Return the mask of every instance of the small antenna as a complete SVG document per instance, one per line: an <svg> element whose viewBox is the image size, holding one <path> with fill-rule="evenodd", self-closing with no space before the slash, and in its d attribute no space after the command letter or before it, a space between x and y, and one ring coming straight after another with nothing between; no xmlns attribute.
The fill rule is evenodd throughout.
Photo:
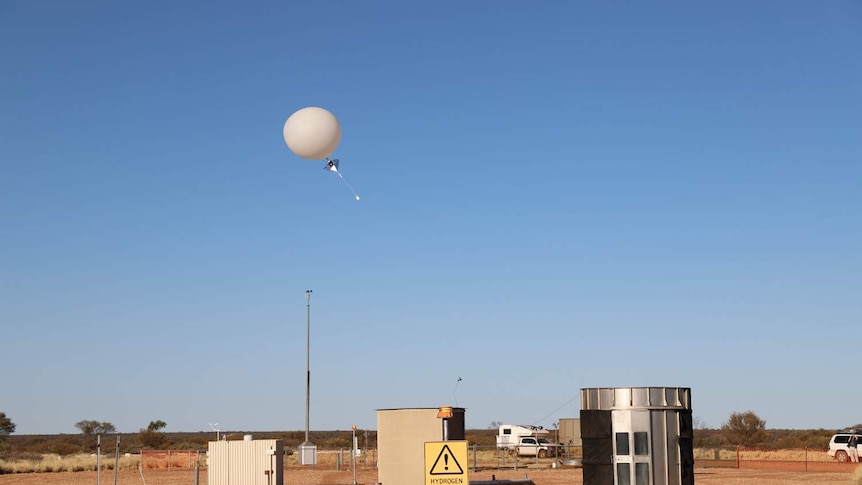
<svg viewBox="0 0 862 485"><path fill-rule="evenodd" d="M458 403L456 393L459 384L462 380L462 378L460 377L458 377L456 382L455 387L453 390L453 398L455 402L455 405L458 406Z"/></svg>
<svg viewBox="0 0 862 485"><path fill-rule="evenodd" d="M217 440L215 441L219 441L220 435L220 430L219 423L217 422L215 423L208 423L212 430L216 432L217 434Z"/></svg>

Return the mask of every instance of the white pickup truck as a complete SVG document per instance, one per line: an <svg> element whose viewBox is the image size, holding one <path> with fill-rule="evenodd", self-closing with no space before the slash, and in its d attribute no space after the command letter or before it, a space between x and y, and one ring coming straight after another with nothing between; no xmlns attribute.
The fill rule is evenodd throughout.
<svg viewBox="0 0 862 485"><path fill-rule="evenodd" d="M521 437L517 445L511 450L513 454L517 453L518 456L531 456L541 458L558 456L562 454L562 447L544 438L532 437Z"/></svg>

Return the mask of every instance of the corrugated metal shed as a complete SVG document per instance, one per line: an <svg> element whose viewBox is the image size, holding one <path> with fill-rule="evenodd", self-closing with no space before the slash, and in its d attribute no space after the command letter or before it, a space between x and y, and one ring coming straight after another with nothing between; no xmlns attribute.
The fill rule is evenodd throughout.
<svg viewBox="0 0 862 485"><path fill-rule="evenodd" d="M245 440L243 441L209 441L207 463L207 476L209 485L283 485L283 440Z"/></svg>
<svg viewBox="0 0 862 485"><path fill-rule="evenodd" d="M559 418L559 431L558 438L560 442L566 445L578 446L582 446L580 419L578 418Z"/></svg>

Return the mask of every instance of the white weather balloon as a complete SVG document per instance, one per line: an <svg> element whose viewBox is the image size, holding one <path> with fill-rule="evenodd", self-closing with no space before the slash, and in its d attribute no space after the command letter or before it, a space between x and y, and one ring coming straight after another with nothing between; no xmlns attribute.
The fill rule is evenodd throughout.
<svg viewBox="0 0 862 485"><path fill-rule="evenodd" d="M335 150L340 142L341 134L341 127L334 115L325 109L318 107L305 107L292 114L284 124L283 133L284 139L290 150L298 156L307 159L327 159Z"/></svg>

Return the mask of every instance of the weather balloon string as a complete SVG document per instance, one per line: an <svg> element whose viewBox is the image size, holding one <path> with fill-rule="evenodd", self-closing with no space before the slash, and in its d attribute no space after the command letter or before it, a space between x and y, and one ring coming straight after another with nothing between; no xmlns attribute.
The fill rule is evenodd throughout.
<svg viewBox="0 0 862 485"><path fill-rule="evenodd" d="M338 167L339 163L339 159L329 159L327 156L327 164L323 169L336 173L339 177L345 184L353 194L356 201L360 200L360 197L343 176Z"/></svg>

